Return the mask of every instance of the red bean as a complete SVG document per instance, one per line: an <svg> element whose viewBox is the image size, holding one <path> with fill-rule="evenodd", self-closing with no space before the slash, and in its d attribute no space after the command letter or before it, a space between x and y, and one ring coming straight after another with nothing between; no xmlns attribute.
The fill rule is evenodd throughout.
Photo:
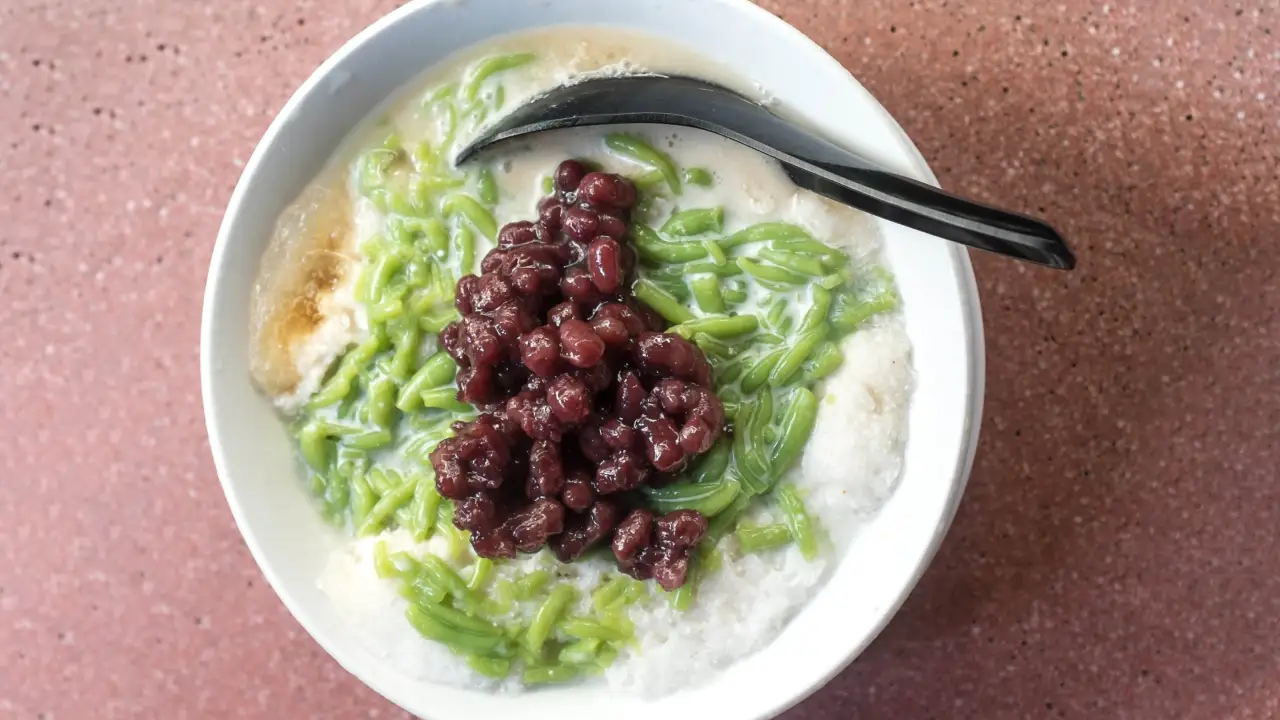
<svg viewBox="0 0 1280 720"><path fill-rule="evenodd" d="M574 300L586 302L594 299L597 295L597 290L587 270L579 266L567 269L561 283L561 291L568 297Z"/></svg>
<svg viewBox="0 0 1280 720"><path fill-rule="evenodd" d="M505 408L507 418L518 425L525 435L536 440L559 440L561 428L545 399L527 391L508 399Z"/></svg>
<svg viewBox="0 0 1280 720"><path fill-rule="evenodd" d="M550 497L560 493L565 481L560 449L558 443L542 440L534 443L529 454L529 485L531 497Z"/></svg>
<svg viewBox="0 0 1280 720"><path fill-rule="evenodd" d="M643 418L635 424L644 440L648 457L651 463L660 471L668 471L680 466L686 456L680 445L679 435L674 423L663 417L658 419Z"/></svg>
<svg viewBox="0 0 1280 720"><path fill-rule="evenodd" d="M684 408L683 400L686 383L674 379L668 378L659 381L654 387L651 394L661 405L663 412L672 413L682 412Z"/></svg>
<svg viewBox="0 0 1280 720"><path fill-rule="evenodd" d="M579 470L570 474L561 491L561 500L567 508L576 512L587 510L594 503L595 495L591 485L591 476L584 471Z"/></svg>
<svg viewBox="0 0 1280 720"><path fill-rule="evenodd" d="M430 455L431 462L436 472L436 487L441 496L459 501L467 496L466 471L463 466L461 456L447 439L439 445Z"/></svg>
<svg viewBox="0 0 1280 720"><path fill-rule="evenodd" d="M526 367L540 377L553 377L558 369L560 354L560 344L557 331L549 326L541 326L520 337L521 360Z"/></svg>
<svg viewBox="0 0 1280 720"><path fill-rule="evenodd" d="M578 195L580 200L585 200L595 206L605 208L628 209L633 205L636 199L635 187L627 180L619 176L596 172L585 175L578 188Z"/></svg>
<svg viewBox="0 0 1280 720"><path fill-rule="evenodd" d="M677 549L694 548L701 540L708 530L708 523L706 518L698 512L690 510L675 510L657 519L656 528L659 539Z"/></svg>
<svg viewBox="0 0 1280 720"><path fill-rule="evenodd" d="M546 394L548 404L556 418L565 426L576 425L586 420L592 412L592 400L584 383L580 379L563 373L554 379L547 389Z"/></svg>
<svg viewBox="0 0 1280 720"><path fill-rule="evenodd" d="M623 322L630 336L637 336L646 331L645 323L637 313L630 307L621 303L607 303L599 306L594 313L591 319L606 318L615 318Z"/></svg>
<svg viewBox="0 0 1280 720"><path fill-rule="evenodd" d="M457 385L459 389L456 397L459 401L475 405L480 405L489 402L494 396L494 376L493 367L489 365L475 365L459 369L456 378Z"/></svg>
<svg viewBox="0 0 1280 720"><path fill-rule="evenodd" d="M592 282L599 291L610 296L617 291L621 283L621 270L619 258L619 246L616 240L607 236L597 236L591 243L587 251L587 260Z"/></svg>
<svg viewBox="0 0 1280 720"><path fill-rule="evenodd" d="M619 379L614 412L624 421L630 423L635 421L641 417L641 406L645 398L645 391L634 372L626 372Z"/></svg>
<svg viewBox="0 0 1280 720"><path fill-rule="evenodd" d="M557 190L562 193L567 193L577 190L582 180L588 172L587 168L580 162L575 160L564 160L557 168L555 174L555 185Z"/></svg>
<svg viewBox="0 0 1280 720"><path fill-rule="evenodd" d="M599 363L604 354L605 344L591 329L591 327L581 320L571 319L562 323L558 329L561 348L561 357L574 366L582 368L591 367Z"/></svg>
<svg viewBox="0 0 1280 720"><path fill-rule="evenodd" d="M537 239L533 223L529 221L520 221L507 224L500 230L497 239L497 244L499 248L507 249L533 242Z"/></svg>
<svg viewBox="0 0 1280 720"><path fill-rule="evenodd" d="M458 529L483 533L493 530L497 525L497 509L495 503L487 494L477 493L467 497L456 505L453 522Z"/></svg>
<svg viewBox="0 0 1280 720"><path fill-rule="evenodd" d="M630 450L636 445L637 435L636 430L629 425L623 423L616 418L609 418L600 428L601 437L605 444L616 450Z"/></svg>
<svg viewBox="0 0 1280 720"><path fill-rule="evenodd" d="M516 549L514 540L500 528L492 533L483 534L473 533L471 539L472 546L478 556L493 559L510 559L516 557Z"/></svg>
<svg viewBox="0 0 1280 720"><path fill-rule="evenodd" d="M697 360L702 353L690 342L674 334L650 332L639 334L635 346L635 355L641 369L656 376L672 376L682 379L694 379L697 367Z"/></svg>
<svg viewBox="0 0 1280 720"><path fill-rule="evenodd" d="M473 364L481 365L492 365L497 362L502 352L502 344L498 339L498 333L493 331L493 320L476 312L469 315L463 315L458 326L458 335L462 344L462 349Z"/></svg>
<svg viewBox="0 0 1280 720"><path fill-rule="evenodd" d="M596 213L574 206L563 213L562 222L562 228L566 234L575 239L584 242L590 241L596 235L599 228L599 218Z"/></svg>
<svg viewBox="0 0 1280 720"><path fill-rule="evenodd" d="M678 588L686 583L689 563L689 557L664 557L654 562L652 566L652 578L664 589L670 591Z"/></svg>
<svg viewBox="0 0 1280 720"><path fill-rule="evenodd" d="M539 223L552 232L561 229L564 211L563 205L553 197L543 198L538 207Z"/></svg>
<svg viewBox="0 0 1280 720"><path fill-rule="evenodd" d="M563 506L552 498L539 498L515 514L504 524L504 528L513 538L519 551L524 552L535 552L547 543L549 537L563 532L565 515Z"/></svg>
<svg viewBox="0 0 1280 720"><path fill-rule="evenodd" d="M625 345L630 340L625 323L617 318L607 317L597 317L591 321L590 325L594 333L608 345L614 346Z"/></svg>
<svg viewBox="0 0 1280 720"><path fill-rule="evenodd" d="M550 222L544 222L541 218L534 226L537 243L546 244L554 243L557 239L560 228L560 219L557 217Z"/></svg>
<svg viewBox="0 0 1280 720"><path fill-rule="evenodd" d="M521 295L534 295L538 293L542 287L541 276L536 268L526 267L515 268L511 273L510 278L510 283L515 292Z"/></svg>
<svg viewBox="0 0 1280 720"><path fill-rule="evenodd" d="M461 326L460 321L448 324L440 333L439 338L442 347L455 361L461 365L465 365L471 363L467 357L461 341Z"/></svg>
<svg viewBox="0 0 1280 720"><path fill-rule="evenodd" d="M627 235L627 227L624 221L616 215L608 214L599 214L599 223L597 232L601 235L609 236L621 240Z"/></svg>
<svg viewBox="0 0 1280 720"><path fill-rule="evenodd" d="M565 320L572 319L582 320L582 314L578 305L572 301L566 301L556 305L547 312L548 324L558 328Z"/></svg>
<svg viewBox="0 0 1280 720"><path fill-rule="evenodd" d="M520 336L535 327L535 320L530 312L515 300L505 303L490 314L494 331L502 347L508 349L515 348Z"/></svg>
<svg viewBox="0 0 1280 720"><path fill-rule="evenodd" d="M645 509L638 508L631 511L617 526L614 533L612 548L616 557L620 563L630 563L646 548L650 545L651 539L653 519L653 513Z"/></svg>
<svg viewBox="0 0 1280 720"><path fill-rule="evenodd" d="M474 312L474 305L472 299L478 289L479 283L479 278L474 275L465 275L458 281L455 291L455 306L460 314L465 315Z"/></svg>
<svg viewBox="0 0 1280 720"><path fill-rule="evenodd" d="M594 488L599 494L608 494L633 490L643 485L648 476L649 472L640 456L627 451L617 451L600 463L595 477Z"/></svg>
<svg viewBox="0 0 1280 720"><path fill-rule="evenodd" d="M505 272L510 273L510 266L508 262L509 251L496 249L489 252L481 261L481 273L497 272L501 273Z"/></svg>

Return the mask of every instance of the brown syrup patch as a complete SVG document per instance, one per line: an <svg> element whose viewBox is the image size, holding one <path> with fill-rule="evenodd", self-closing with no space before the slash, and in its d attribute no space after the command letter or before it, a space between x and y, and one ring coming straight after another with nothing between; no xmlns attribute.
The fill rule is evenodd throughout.
<svg viewBox="0 0 1280 720"><path fill-rule="evenodd" d="M268 395L278 396L293 393L302 379L293 350L308 340L327 319L325 302L354 270L356 254L352 246L354 233L349 199L338 178L324 178L309 188L281 216L269 247L264 255L253 302L251 325L253 330L251 368L255 380Z"/></svg>

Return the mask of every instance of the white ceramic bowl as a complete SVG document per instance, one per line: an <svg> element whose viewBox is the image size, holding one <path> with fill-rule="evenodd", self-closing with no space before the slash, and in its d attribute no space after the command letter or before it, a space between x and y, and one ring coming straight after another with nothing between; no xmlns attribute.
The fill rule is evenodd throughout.
<svg viewBox="0 0 1280 720"><path fill-rule="evenodd" d="M704 718L727 720L770 717L809 695L848 664L883 628L919 578L950 523L970 469L980 417L984 363L978 299L967 254L958 247L888 223L879 224L903 300L918 382L911 407L904 473L896 492L853 544L827 583L772 644L726 671L712 684L650 703L590 686L560 688L515 695L484 694L410 680L362 648L315 583L327 556L341 538L321 520L295 472L290 442L278 417L251 384L247 358L249 302L258 264L278 215L320 169L339 142L366 114L430 65L453 52L493 36L557 23L617 25L698 48L712 60L735 68L829 136L903 174L936 184L924 160L893 119L836 61L798 31L744 0L417 0L373 24L326 61L293 96L261 140L233 194L215 246L206 290L201 341L202 386L209 438L217 470L238 526L267 579L297 620L344 667L393 702L421 716L441 720L519 717L525 720Z"/></svg>

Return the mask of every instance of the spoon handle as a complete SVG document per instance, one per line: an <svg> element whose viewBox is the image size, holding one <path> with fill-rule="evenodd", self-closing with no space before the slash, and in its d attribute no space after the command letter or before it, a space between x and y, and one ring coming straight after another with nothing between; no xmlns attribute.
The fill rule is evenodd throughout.
<svg viewBox="0 0 1280 720"><path fill-rule="evenodd" d="M972 247L1060 269L1072 269L1075 265L1075 259L1062 236L1048 224L1033 218L987 206L952 195L936 188L881 169L822 162L811 163L788 157L782 161L791 179L799 186L877 216L922 232Z"/></svg>

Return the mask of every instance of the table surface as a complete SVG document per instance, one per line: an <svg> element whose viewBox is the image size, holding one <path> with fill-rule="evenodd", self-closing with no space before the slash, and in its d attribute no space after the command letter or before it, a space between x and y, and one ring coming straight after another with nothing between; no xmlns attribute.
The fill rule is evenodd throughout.
<svg viewBox="0 0 1280 720"><path fill-rule="evenodd" d="M1045 215L1072 239L1081 265L1069 275L975 255L988 343L988 392L979 453L967 494L941 552L899 615L859 660L786 718L1280 718L1280 484L1279 258L1280 218L1280 3L1274 0L1124 2L976 0L777 0L763 3L824 45L897 116L946 186L982 200ZM338 45L395 4L389 0L170 2L161 0L9 1L0 16L0 397L0 717L341 718L403 715L339 668L300 628L266 586L237 533L215 478L202 424L197 365L200 304L207 263L224 204L256 141L293 89Z"/></svg>

